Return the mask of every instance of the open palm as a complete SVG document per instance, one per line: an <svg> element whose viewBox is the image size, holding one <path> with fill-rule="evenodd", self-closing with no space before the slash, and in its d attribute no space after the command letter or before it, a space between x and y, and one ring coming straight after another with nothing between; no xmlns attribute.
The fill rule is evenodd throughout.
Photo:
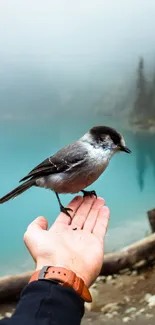
<svg viewBox="0 0 155 325"><path fill-rule="evenodd" d="M41 269L45 265L61 266L71 270L84 280L86 285L90 286L100 272L103 263L104 251L104 241L110 213L108 208L104 206L105 202L102 198L86 197L77 196L69 203L68 207L74 211L70 212L72 220L63 213L60 213L53 225L47 230L48 226L47 221L44 217L39 217L30 224L24 236L25 243L36 263L37 269Z"/></svg>

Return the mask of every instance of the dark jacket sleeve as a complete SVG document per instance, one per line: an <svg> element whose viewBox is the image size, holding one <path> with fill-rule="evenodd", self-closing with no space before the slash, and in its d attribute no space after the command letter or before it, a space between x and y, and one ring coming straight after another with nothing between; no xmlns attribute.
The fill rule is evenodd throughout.
<svg viewBox="0 0 155 325"><path fill-rule="evenodd" d="M66 288L56 283L46 280L39 280L31 283L27 285L23 291L15 312L11 318L7 319L3 319L0 321L0 325L79 325L83 316L84 312L84 302L76 293L72 288Z"/></svg>

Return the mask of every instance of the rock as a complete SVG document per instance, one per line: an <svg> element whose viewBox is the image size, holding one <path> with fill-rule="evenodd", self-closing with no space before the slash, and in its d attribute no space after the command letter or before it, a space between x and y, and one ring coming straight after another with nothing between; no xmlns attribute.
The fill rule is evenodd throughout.
<svg viewBox="0 0 155 325"><path fill-rule="evenodd" d="M118 272L121 274L129 274L130 273L131 275L131 272L129 268L125 268L127 269L123 269Z"/></svg>
<svg viewBox="0 0 155 325"><path fill-rule="evenodd" d="M5 316L9 318L12 316L12 313L8 312L7 313L6 311Z"/></svg>
<svg viewBox="0 0 155 325"><path fill-rule="evenodd" d="M127 296L124 296L124 298L125 302L129 303L131 299Z"/></svg>
<svg viewBox="0 0 155 325"><path fill-rule="evenodd" d="M147 302L148 302L150 298L152 295L149 293L147 293L144 297L144 301Z"/></svg>
<svg viewBox="0 0 155 325"><path fill-rule="evenodd" d="M122 319L123 323L127 323L132 320L131 319L130 317L129 317L125 317Z"/></svg>
<svg viewBox="0 0 155 325"><path fill-rule="evenodd" d="M137 276L138 274L137 270L133 270L135 271L132 271L131 275L133 276Z"/></svg>
<svg viewBox="0 0 155 325"><path fill-rule="evenodd" d="M148 313L144 315L146 316L145 317L148 319L152 318L153 317L155 316L153 315Z"/></svg>
<svg viewBox="0 0 155 325"><path fill-rule="evenodd" d="M142 260L140 261L135 264L134 263L134 268L139 269L145 266L146 266L147 262L146 260Z"/></svg>
<svg viewBox="0 0 155 325"><path fill-rule="evenodd" d="M140 310L136 312L136 316L138 316L145 312L145 310L146 309L142 308Z"/></svg>
<svg viewBox="0 0 155 325"><path fill-rule="evenodd" d="M152 295L152 296L148 298L148 303L149 307L154 307L155 305L155 295Z"/></svg>
<svg viewBox="0 0 155 325"><path fill-rule="evenodd" d="M138 312L140 314L144 312L145 312L145 308L141 308Z"/></svg>
<svg viewBox="0 0 155 325"><path fill-rule="evenodd" d="M96 289L97 287L97 283L96 282L92 284L91 288Z"/></svg>
<svg viewBox="0 0 155 325"><path fill-rule="evenodd" d="M92 298L92 302L91 303L87 303L86 301L85 306L85 308L90 311L92 311L97 305L98 291L97 289L93 288L92 289L92 285L89 290L91 294Z"/></svg>
<svg viewBox="0 0 155 325"><path fill-rule="evenodd" d="M107 276L106 281L108 282L112 280L113 279L112 275L108 275L110 276Z"/></svg>
<svg viewBox="0 0 155 325"><path fill-rule="evenodd" d="M120 289L124 287L124 283L122 282L117 284L117 288Z"/></svg>
<svg viewBox="0 0 155 325"><path fill-rule="evenodd" d="M145 295L144 300L144 301L148 303L149 307L154 307L155 305L155 295L152 295L148 293L148 294Z"/></svg>
<svg viewBox="0 0 155 325"><path fill-rule="evenodd" d="M146 279L145 275L141 275L139 278L139 280L146 280Z"/></svg>
<svg viewBox="0 0 155 325"><path fill-rule="evenodd" d="M134 281L131 283L135 286L136 285L138 281Z"/></svg>
<svg viewBox="0 0 155 325"><path fill-rule="evenodd" d="M97 283L102 281L103 282L105 282L106 277L104 276L98 276L96 280L96 284Z"/></svg>
<svg viewBox="0 0 155 325"><path fill-rule="evenodd" d="M135 313L137 309L135 307L132 307L128 308L125 312L125 314Z"/></svg>
<svg viewBox="0 0 155 325"><path fill-rule="evenodd" d="M101 308L101 312L103 312L105 314L110 313L108 312L112 313L119 310L120 308L119 304L117 303L110 303L106 305Z"/></svg>
<svg viewBox="0 0 155 325"><path fill-rule="evenodd" d="M107 318L112 319L113 318L113 314L109 313L106 314Z"/></svg>
<svg viewBox="0 0 155 325"><path fill-rule="evenodd" d="M118 311L113 311L115 312L112 312L113 317L114 316L118 316L119 315Z"/></svg>

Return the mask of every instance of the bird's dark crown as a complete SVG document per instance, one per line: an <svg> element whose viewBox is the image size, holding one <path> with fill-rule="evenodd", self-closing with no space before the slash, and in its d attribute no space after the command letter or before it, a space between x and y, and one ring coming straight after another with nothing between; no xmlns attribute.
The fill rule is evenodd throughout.
<svg viewBox="0 0 155 325"><path fill-rule="evenodd" d="M114 129L110 127L106 126L97 126L92 128L91 127L90 132L91 134L97 142L100 141L104 141L104 139L108 134L114 143L116 145L120 144L121 140L121 135Z"/></svg>

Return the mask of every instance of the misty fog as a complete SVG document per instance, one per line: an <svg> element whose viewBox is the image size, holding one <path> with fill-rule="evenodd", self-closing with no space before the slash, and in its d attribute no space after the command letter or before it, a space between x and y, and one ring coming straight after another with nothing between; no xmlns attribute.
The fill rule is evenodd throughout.
<svg viewBox="0 0 155 325"><path fill-rule="evenodd" d="M137 62L141 55L146 59L146 68L151 75L155 62L155 47L154 20L155 2L150 0L146 1L120 0L82 0L78 1L72 0L41 1L9 0L0 1L0 98L1 103L0 107L1 119L25 118L27 114L33 115L37 109L41 115L43 107L48 116L56 110L76 110L97 111L106 112L127 109L132 105L136 75Z"/></svg>
<svg viewBox="0 0 155 325"><path fill-rule="evenodd" d="M19 180L35 166L65 145L75 140L94 125L108 125L117 129L124 137L127 145L132 151L131 155L120 154L113 158L106 171L92 186L99 196L105 197L106 203L111 208L110 233L108 230L108 250L117 249L145 236L148 225L146 215L148 210L154 208L155 168L155 34L155 0L149 0L47 0L0 0L0 124L1 174L0 196L4 195L12 189L17 186ZM27 269L25 247L21 243L25 229L36 215L45 215L51 224L59 212L54 193L38 189L32 189L15 200L1 206L1 212L3 224L2 230L7 228L7 233L1 230L1 274L8 271L16 272L20 264L23 270ZM67 205L71 196L62 195L62 204ZM18 228L18 232L12 230ZM8 242L12 243L11 248Z"/></svg>

